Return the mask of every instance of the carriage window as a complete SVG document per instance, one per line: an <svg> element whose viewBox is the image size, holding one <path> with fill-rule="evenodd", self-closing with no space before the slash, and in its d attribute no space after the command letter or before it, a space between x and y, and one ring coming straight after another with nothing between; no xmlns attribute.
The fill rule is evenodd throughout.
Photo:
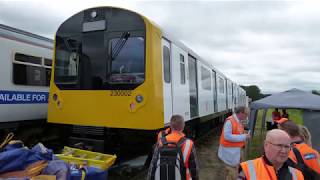
<svg viewBox="0 0 320 180"><path fill-rule="evenodd" d="M224 78L223 80L220 76L219 78L219 93L224 94L224 88L225 90L224 85L225 87Z"/></svg>
<svg viewBox="0 0 320 180"><path fill-rule="evenodd" d="M171 75L170 64L170 52L168 47L164 46L163 49L163 60L164 79L166 83L170 83L171 82L170 73Z"/></svg>
<svg viewBox="0 0 320 180"><path fill-rule="evenodd" d="M50 59L45 58L44 61L44 65L46 66L50 66L51 68L52 64L52 60Z"/></svg>
<svg viewBox="0 0 320 180"><path fill-rule="evenodd" d="M180 80L181 84L185 84L185 64L184 57L181 53L180 56Z"/></svg>
<svg viewBox="0 0 320 180"><path fill-rule="evenodd" d="M227 85L228 91L228 95L232 95L232 86L231 82L228 81L228 87Z"/></svg>
<svg viewBox="0 0 320 180"><path fill-rule="evenodd" d="M201 80L202 88L205 90L211 90L211 75L209 70L201 66Z"/></svg>
<svg viewBox="0 0 320 180"><path fill-rule="evenodd" d="M16 53L15 56L15 61L23 62L28 63L37 64L41 65L41 57L37 57L29 55L22 54L20 53Z"/></svg>
<svg viewBox="0 0 320 180"><path fill-rule="evenodd" d="M15 53L15 58L13 62L13 83L19 85L43 86L49 86L51 74L51 65L47 64L45 68L42 64L42 60L46 60L44 59L42 58L19 53ZM47 59L48 62L50 60L48 59Z"/></svg>

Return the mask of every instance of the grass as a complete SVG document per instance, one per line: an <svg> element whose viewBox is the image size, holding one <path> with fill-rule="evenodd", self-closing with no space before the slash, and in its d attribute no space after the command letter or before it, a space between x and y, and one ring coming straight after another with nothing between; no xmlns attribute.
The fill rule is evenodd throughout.
<svg viewBox="0 0 320 180"><path fill-rule="evenodd" d="M247 144L245 152L245 160L254 159L262 155L263 151L263 143L265 138L266 132L266 125L262 126L262 120L263 110L260 110L259 109L254 132L254 135L249 143ZM289 119L292 120L298 124L303 124L302 114L302 110L292 109L288 109L287 112L289 115ZM270 119L273 109L269 109L267 112L266 119Z"/></svg>

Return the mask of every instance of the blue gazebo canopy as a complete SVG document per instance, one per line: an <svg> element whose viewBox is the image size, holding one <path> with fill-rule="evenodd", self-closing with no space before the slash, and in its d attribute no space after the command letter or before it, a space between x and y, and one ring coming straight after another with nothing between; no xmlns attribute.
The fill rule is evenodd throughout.
<svg viewBox="0 0 320 180"><path fill-rule="evenodd" d="M310 92L303 91L298 89L293 89L279 93L273 94L265 98L255 101L250 104L250 109L251 109L249 125L253 135L254 133L254 129L256 122L258 109L263 109L262 126L265 126L265 121L267 110L271 108L290 109L303 109L303 118L304 124L309 130L312 136L313 137L320 137L320 131L318 131L320 125L320 95L315 95ZM313 147L319 151L320 149L320 138L313 138Z"/></svg>

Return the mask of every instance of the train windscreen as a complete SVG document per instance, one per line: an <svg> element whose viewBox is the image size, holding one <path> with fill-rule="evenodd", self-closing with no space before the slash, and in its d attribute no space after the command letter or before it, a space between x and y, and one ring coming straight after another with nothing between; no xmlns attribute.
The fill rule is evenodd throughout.
<svg viewBox="0 0 320 180"><path fill-rule="evenodd" d="M85 89L89 90L112 89L121 89L128 90L133 89L142 84L145 79L145 25L142 17L130 11L114 8L94 8L79 13L70 18L61 25L56 35L55 64L54 80L56 85L61 89Z"/></svg>

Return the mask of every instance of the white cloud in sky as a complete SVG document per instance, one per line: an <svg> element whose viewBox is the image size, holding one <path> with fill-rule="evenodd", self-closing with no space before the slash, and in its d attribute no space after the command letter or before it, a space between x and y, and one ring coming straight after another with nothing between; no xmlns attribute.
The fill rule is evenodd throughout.
<svg viewBox="0 0 320 180"><path fill-rule="evenodd" d="M294 88L299 88L305 90L319 89L320 69L320 20L319 1L304 1L80 1L70 0L68 1L0 1L0 23L52 38L59 25L70 16L84 9L96 6L107 5L123 7L139 12L158 24L164 29L192 49L200 56L211 63L218 69L235 82L242 85L257 85L264 93L278 92Z"/></svg>

